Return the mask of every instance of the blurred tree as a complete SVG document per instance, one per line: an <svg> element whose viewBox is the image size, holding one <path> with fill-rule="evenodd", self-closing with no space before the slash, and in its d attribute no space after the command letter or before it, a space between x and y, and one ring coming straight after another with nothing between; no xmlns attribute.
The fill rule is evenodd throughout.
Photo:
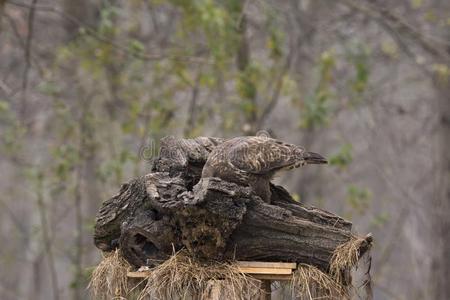
<svg viewBox="0 0 450 300"><path fill-rule="evenodd" d="M0 278L0 298L13 299L34 296L38 299L58 298L85 299L86 267L97 261L98 255L91 242L92 221L101 200L109 198L123 181L144 174L162 136L170 134L191 136L202 135L230 136L256 133L263 129L281 138L330 154L331 167L319 170L306 169L282 179L287 181L302 201L311 202L350 215L358 228L373 228L378 241L374 257L375 295L382 299L389 293L417 299L428 297L445 300L450 293L446 281L450 267L444 256L450 251L449 198L449 70L448 1L368 1L342 0L334 2L301 0L273 1L162 0L104 1L31 1L0 0L0 98L1 159L0 240L9 240L11 232L21 237L0 250ZM34 282L36 295L25 289L19 280ZM400 243L409 244L409 250L399 255L395 250ZM56 276L41 276L54 268Z"/></svg>

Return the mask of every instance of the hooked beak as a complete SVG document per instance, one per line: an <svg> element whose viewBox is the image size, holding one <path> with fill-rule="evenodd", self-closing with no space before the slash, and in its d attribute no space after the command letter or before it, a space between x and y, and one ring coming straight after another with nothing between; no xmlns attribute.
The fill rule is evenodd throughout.
<svg viewBox="0 0 450 300"><path fill-rule="evenodd" d="M303 154L303 158L304 158L306 164L327 164L328 162L326 158L319 154L314 152L307 152Z"/></svg>

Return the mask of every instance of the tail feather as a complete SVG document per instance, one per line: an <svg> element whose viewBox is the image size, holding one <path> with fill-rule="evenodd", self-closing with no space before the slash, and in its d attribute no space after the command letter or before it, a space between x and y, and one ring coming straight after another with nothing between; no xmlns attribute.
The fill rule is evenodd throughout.
<svg viewBox="0 0 450 300"><path fill-rule="evenodd" d="M302 155L304 159L307 164L327 164L328 162L326 158L319 154L314 152L306 152L302 154Z"/></svg>

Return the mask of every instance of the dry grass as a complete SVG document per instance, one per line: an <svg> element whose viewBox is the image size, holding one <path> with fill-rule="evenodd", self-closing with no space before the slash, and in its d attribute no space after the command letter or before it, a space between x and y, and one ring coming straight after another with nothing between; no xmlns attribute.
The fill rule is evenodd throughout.
<svg viewBox="0 0 450 300"><path fill-rule="evenodd" d="M337 247L333 253L330 263L330 269L329 273L325 273L313 266L305 264L300 264L293 277L291 289L299 299L350 299L350 294L352 290L350 273L352 268L357 265L359 258L360 250L364 243L370 243L371 239L352 236L349 241Z"/></svg>
<svg viewBox="0 0 450 300"><path fill-rule="evenodd" d="M334 252L331 259L330 268L330 274L335 280L337 282L341 284L346 284L346 279L345 274L348 274L352 268L356 265L359 259L359 251L363 243L367 242L366 238L352 236L352 238L347 242L337 247Z"/></svg>
<svg viewBox="0 0 450 300"><path fill-rule="evenodd" d="M311 265L303 264L299 264L297 269L294 274L291 283L291 290L296 299L305 299L309 300L318 299L348 299L348 296L345 287L338 283L328 274Z"/></svg>
<svg viewBox="0 0 450 300"><path fill-rule="evenodd" d="M112 252L104 254L103 259L95 269L92 274L91 280L88 287L91 291L95 299L126 299L130 289L129 288L127 274L131 269L131 265L120 255L120 249Z"/></svg>
<svg viewBox="0 0 450 300"><path fill-rule="evenodd" d="M148 276L132 287L127 274L132 268L121 255L119 249L106 255L94 271L89 285L95 299L126 299L134 295L133 299L203 299L207 294L218 293L222 299L240 300L257 298L260 292L260 281L241 272L234 263L208 262L201 262L195 259L183 250L176 253L159 265L149 270ZM368 241L364 238L352 237L349 241L336 248L331 259L329 274L324 272L313 266L305 264L300 264L294 274L291 283L291 292L300 299L349 299L349 277L350 271L357 263L359 259L359 251L363 243Z"/></svg>
<svg viewBox="0 0 450 300"><path fill-rule="evenodd" d="M154 299L175 299L179 298L183 299L195 297L203 298L204 293L213 292L210 288L220 286L220 294L223 299L254 299L259 292L260 285L259 281L240 272L236 265L229 263L222 263L218 262L208 263L203 263L194 259L184 251L180 251L158 266L150 270L149 275L146 279L146 284L138 298L140 300L150 296Z"/></svg>

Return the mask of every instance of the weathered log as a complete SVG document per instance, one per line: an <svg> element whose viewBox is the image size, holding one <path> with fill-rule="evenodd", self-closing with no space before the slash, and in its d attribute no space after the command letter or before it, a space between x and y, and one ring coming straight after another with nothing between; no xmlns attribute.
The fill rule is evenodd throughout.
<svg viewBox="0 0 450 300"><path fill-rule="evenodd" d="M151 211L151 207L147 204L148 199L143 178L132 180L129 183L123 184L118 194L103 202L101 207L97 214L95 227L94 242L97 247L104 251L110 251L115 249L118 245L119 239L121 235L121 226L128 221L132 220L136 214L136 212L141 210L145 211L147 207Z"/></svg>
<svg viewBox="0 0 450 300"><path fill-rule="evenodd" d="M191 140L182 140L171 137L162 140L160 155L154 162L151 173L122 186L119 194L104 202L97 216L94 239L95 245L106 252L120 246L123 255L130 263L136 266L156 264L175 251L184 248L199 258L222 260L289 261L314 265L325 271L329 269L330 259L334 250L351 238L351 223L329 212L302 204L293 200L287 191L279 186L271 185L272 195L271 204L265 203L247 187L224 181L218 178L204 178L200 180L201 169L206 160L208 153L222 140L211 138L199 138ZM361 246L361 254L368 249L369 240Z"/></svg>

